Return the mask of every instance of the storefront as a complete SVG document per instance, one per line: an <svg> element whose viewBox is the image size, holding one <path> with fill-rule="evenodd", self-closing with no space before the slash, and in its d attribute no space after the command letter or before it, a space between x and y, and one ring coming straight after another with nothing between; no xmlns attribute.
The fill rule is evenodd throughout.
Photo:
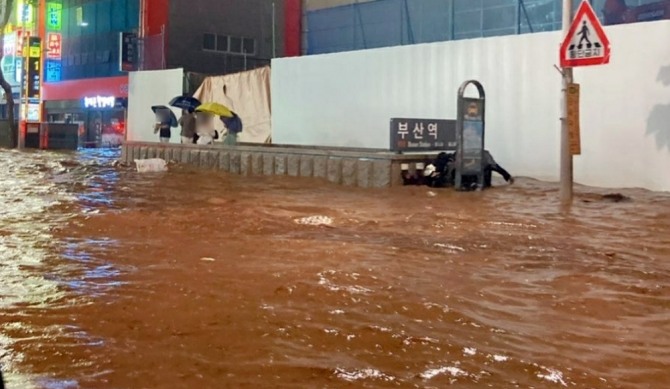
<svg viewBox="0 0 670 389"><path fill-rule="evenodd" d="M128 78L123 76L104 78L78 80L53 83L47 83L43 84L44 108L44 118L46 122L55 123L77 123L79 127L80 147L117 147L125 140L128 94Z"/></svg>

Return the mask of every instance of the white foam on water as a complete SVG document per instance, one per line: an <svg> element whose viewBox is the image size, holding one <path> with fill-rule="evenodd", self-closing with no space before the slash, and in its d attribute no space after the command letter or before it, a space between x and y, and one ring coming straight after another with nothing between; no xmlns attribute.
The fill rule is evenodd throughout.
<svg viewBox="0 0 670 389"><path fill-rule="evenodd" d="M446 305L442 305L435 303L428 302L423 304L428 310L435 308L442 310L444 313L448 313L450 310L450 308Z"/></svg>
<svg viewBox="0 0 670 389"><path fill-rule="evenodd" d="M408 336L403 340L403 344L405 345L409 345L413 343L432 344L438 344L439 342L438 340L430 337L424 336L426 337L416 337Z"/></svg>
<svg viewBox="0 0 670 389"><path fill-rule="evenodd" d="M420 377L425 380L429 380L439 375L449 373L452 377L467 376L467 373L463 370L457 367L453 366L445 366L447 367L442 367L434 369L429 369L424 372L420 374Z"/></svg>
<svg viewBox="0 0 670 389"><path fill-rule="evenodd" d="M567 383L564 381L562 372L559 371L554 369L549 368L545 368L548 374L537 373L538 378L547 380L548 381L560 384L567 387Z"/></svg>
<svg viewBox="0 0 670 389"><path fill-rule="evenodd" d="M370 326L371 329L377 330L383 333L388 333L392 332L392 329L387 327L383 327L375 325Z"/></svg>
<svg viewBox="0 0 670 389"><path fill-rule="evenodd" d="M319 278L318 284L323 286L330 290L335 292L344 291L348 292L352 294L367 294L373 291L362 286L354 285L342 286L334 284L333 282L326 278L325 274L334 274L334 271L330 270L330 271L321 272L317 274Z"/></svg>
<svg viewBox="0 0 670 389"><path fill-rule="evenodd" d="M324 225L328 226L332 225L333 221L331 217L320 215L313 215L315 216L310 216L294 219L295 223L303 225L308 225L317 226Z"/></svg>
<svg viewBox="0 0 670 389"><path fill-rule="evenodd" d="M336 309L337 310L333 310L329 311L330 314L335 315L340 315L345 313L345 311L344 310Z"/></svg>
<svg viewBox="0 0 670 389"><path fill-rule="evenodd" d="M378 370L369 368L365 369L357 369L350 371L340 368L336 368L334 374L339 378L351 382L359 380L369 379L380 380L388 382L395 381L395 377L385 374Z"/></svg>
<svg viewBox="0 0 670 389"><path fill-rule="evenodd" d="M509 357L502 355L490 355L488 356L491 360L492 359L497 362L504 362L508 360L509 358Z"/></svg>
<svg viewBox="0 0 670 389"><path fill-rule="evenodd" d="M433 246L436 247L445 249L453 253L460 252L465 252L465 249L459 246L454 245L446 243L434 243Z"/></svg>
<svg viewBox="0 0 670 389"><path fill-rule="evenodd" d="M463 350L464 355L472 356L476 355L478 349L474 348L465 347Z"/></svg>

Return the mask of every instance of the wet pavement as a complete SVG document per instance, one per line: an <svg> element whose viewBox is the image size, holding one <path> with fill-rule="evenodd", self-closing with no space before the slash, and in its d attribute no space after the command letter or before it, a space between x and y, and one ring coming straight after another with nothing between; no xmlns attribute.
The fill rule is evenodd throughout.
<svg viewBox="0 0 670 389"><path fill-rule="evenodd" d="M347 388L351 387L464 388L670 388L670 194L635 190L610 191L577 186L577 201L569 211L558 207L556 185L525 179L483 192L464 193L424 187L365 189L340 187L320 181L285 177L245 177L172 166L168 173L136 173L133 169L112 166L119 152L98 150L70 153L0 151L0 363L9 388ZM624 193L631 201L601 197L610 192Z"/></svg>

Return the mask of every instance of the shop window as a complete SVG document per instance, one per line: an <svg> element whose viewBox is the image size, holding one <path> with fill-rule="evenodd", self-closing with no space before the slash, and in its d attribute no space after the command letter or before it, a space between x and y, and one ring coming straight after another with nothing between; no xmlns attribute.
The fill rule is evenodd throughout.
<svg viewBox="0 0 670 389"><path fill-rule="evenodd" d="M229 54L239 54L252 55L256 54L256 40L252 38L247 38L224 35L220 35L209 33L205 33L203 36L203 50L208 51L214 51Z"/></svg>
<svg viewBox="0 0 670 389"><path fill-rule="evenodd" d="M255 49L255 40L250 38L244 38L243 43L243 53L246 54L255 54L256 50Z"/></svg>
<svg viewBox="0 0 670 389"><path fill-rule="evenodd" d="M203 49L206 50L216 50L216 36L217 35L205 33L203 37Z"/></svg>
<svg viewBox="0 0 670 389"><path fill-rule="evenodd" d="M229 51L232 53L242 53L242 39L238 37L231 37L230 40L230 47Z"/></svg>
<svg viewBox="0 0 670 389"><path fill-rule="evenodd" d="M216 49L217 51L226 52L229 50L229 37L225 35L217 35L216 40Z"/></svg>

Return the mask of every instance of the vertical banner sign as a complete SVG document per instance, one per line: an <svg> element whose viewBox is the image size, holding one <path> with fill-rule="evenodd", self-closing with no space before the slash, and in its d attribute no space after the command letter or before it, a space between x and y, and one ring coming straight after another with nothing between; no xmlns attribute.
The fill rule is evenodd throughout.
<svg viewBox="0 0 670 389"><path fill-rule="evenodd" d="M123 72L127 72L135 70L135 65L137 62L137 34L132 32L120 32L120 44L119 42L120 51L119 58L120 62L119 69Z"/></svg>
<svg viewBox="0 0 670 389"><path fill-rule="evenodd" d="M49 59L54 59L61 60L62 44L62 36L60 33L50 32L47 35L46 49L47 49L46 57Z"/></svg>
<svg viewBox="0 0 670 389"><path fill-rule="evenodd" d="M17 24L24 27L29 30L33 27L34 11L33 6L28 3L28 0L20 0L16 1L16 7L17 14L16 12L17 18Z"/></svg>
<svg viewBox="0 0 670 389"><path fill-rule="evenodd" d="M23 74L24 66L23 57L23 53L25 46L25 38L28 34L21 28L16 29L16 39L15 46L16 50L15 55L15 79L14 77L15 84L20 85L23 80Z"/></svg>
<svg viewBox="0 0 670 389"><path fill-rule="evenodd" d="M45 63L45 82L57 82L61 80L61 73L62 69L61 66L61 61L57 60L47 60L43 63Z"/></svg>
<svg viewBox="0 0 670 389"><path fill-rule="evenodd" d="M28 47L27 69L26 74L26 97L29 99L34 99L39 100L41 95L40 92L40 68L41 46L41 39L38 37L30 37Z"/></svg>
<svg viewBox="0 0 670 389"><path fill-rule="evenodd" d="M484 143L483 103L480 99L470 98L463 98L463 110L460 114L463 120L462 140L463 146L462 146L464 162L462 172L465 174L479 174L482 162Z"/></svg>
<svg viewBox="0 0 670 389"><path fill-rule="evenodd" d="M567 122L569 134L569 146L571 155L581 155L580 127L580 109L579 105L580 99L580 85L573 83L568 85L567 94Z"/></svg>
<svg viewBox="0 0 670 389"><path fill-rule="evenodd" d="M460 190L470 190L475 183L479 189L484 189L484 164L485 110L485 92L483 86L477 80L468 80L461 85L458 92L457 111L457 129L458 145L456 163L455 189ZM478 90L479 98L464 97L465 91L470 84L474 85Z"/></svg>
<svg viewBox="0 0 670 389"><path fill-rule="evenodd" d="M44 78L45 82L57 82L61 80L62 63L61 62L62 57L63 41L62 35L60 32L62 28L62 4L48 1L46 7L46 26L47 32L45 44L46 55L44 62Z"/></svg>
<svg viewBox="0 0 670 389"><path fill-rule="evenodd" d="M53 31L61 31L62 25L62 4L58 3L51 2L47 2L47 8L46 13L47 11L46 25L47 29Z"/></svg>

